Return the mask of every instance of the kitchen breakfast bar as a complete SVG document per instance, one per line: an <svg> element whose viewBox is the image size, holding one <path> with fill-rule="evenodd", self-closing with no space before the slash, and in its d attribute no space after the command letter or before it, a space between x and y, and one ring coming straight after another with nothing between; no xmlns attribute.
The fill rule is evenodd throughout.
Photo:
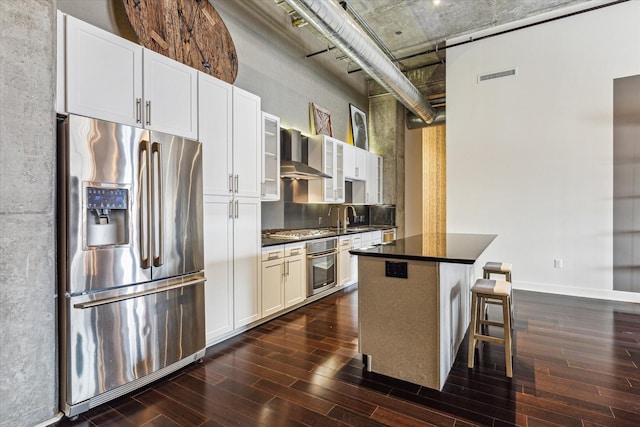
<svg viewBox="0 0 640 427"><path fill-rule="evenodd" d="M438 390L442 389L468 327L470 318L470 288L474 280L474 264L496 236L484 234L463 234L444 233L415 235L388 244L350 251L358 257L358 303L359 345L367 370Z"/></svg>

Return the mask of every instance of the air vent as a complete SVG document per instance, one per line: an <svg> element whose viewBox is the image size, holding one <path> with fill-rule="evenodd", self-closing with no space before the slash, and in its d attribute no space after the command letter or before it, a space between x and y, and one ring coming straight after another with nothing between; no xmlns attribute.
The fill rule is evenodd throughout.
<svg viewBox="0 0 640 427"><path fill-rule="evenodd" d="M513 68L505 70L484 74L478 75L478 83L501 78L512 76L517 76L517 68Z"/></svg>

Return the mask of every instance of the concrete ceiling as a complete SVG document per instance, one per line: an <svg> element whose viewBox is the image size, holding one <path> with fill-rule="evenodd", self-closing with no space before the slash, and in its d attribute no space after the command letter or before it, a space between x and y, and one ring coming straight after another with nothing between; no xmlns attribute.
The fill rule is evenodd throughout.
<svg viewBox="0 0 640 427"><path fill-rule="evenodd" d="M576 7L597 6L615 2L611 0L598 2L587 0L442 0L438 1L434 0L349 0L341 2L356 20L360 18L372 31L387 50L388 55L433 105L444 105L445 91L446 41L469 34L552 12L561 12L562 8L574 13ZM342 53L333 51L337 58L348 63L348 73L362 72ZM385 92L376 82L369 81L369 95L373 96ZM291 13L293 24L300 25L296 15L283 0L274 0ZM327 55L329 50L324 48L315 52L309 52L308 56Z"/></svg>
<svg viewBox="0 0 640 427"><path fill-rule="evenodd" d="M444 46L446 40L553 11L586 2L588 0L440 0L438 4L432 0L404 0L400 1L370 0L347 0L348 5L352 7L374 31L396 58L411 57L399 62L399 66L404 70L426 65L442 58L444 54L420 54Z"/></svg>

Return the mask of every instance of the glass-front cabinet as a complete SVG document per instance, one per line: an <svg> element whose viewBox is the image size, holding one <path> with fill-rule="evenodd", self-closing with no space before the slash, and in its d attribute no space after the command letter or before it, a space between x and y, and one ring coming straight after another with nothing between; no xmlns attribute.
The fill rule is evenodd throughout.
<svg viewBox="0 0 640 427"><path fill-rule="evenodd" d="M308 138L308 160L309 166L320 170L331 177L317 180L310 180L308 184L308 194L309 202L324 202L343 203L345 199L344 151L344 143L331 137L324 135L317 135Z"/></svg>
<svg viewBox="0 0 640 427"><path fill-rule="evenodd" d="M280 118L262 111L262 150L263 154L262 181L262 190L261 192L263 201L276 201L280 199Z"/></svg>

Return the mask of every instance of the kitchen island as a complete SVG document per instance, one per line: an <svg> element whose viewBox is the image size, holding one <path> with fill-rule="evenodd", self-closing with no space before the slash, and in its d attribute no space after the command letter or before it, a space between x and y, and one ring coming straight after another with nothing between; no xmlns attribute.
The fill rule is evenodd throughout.
<svg viewBox="0 0 640 427"><path fill-rule="evenodd" d="M460 234L444 233L419 235L401 239L390 244L352 250L352 254L359 256L358 265L359 275L358 298L359 346L368 370L438 390L442 389L469 324L470 308L470 287L474 278L474 264L496 236L483 234Z"/></svg>

